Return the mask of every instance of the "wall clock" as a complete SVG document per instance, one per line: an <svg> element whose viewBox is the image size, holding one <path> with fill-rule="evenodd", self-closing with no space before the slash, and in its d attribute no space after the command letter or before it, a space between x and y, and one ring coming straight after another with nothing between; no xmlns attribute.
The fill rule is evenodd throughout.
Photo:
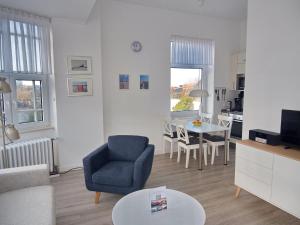
<svg viewBox="0 0 300 225"><path fill-rule="evenodd" d="M133 41L131 45L131 49L135 52L140 52L142 49L142 44L138 41Z"/></svg>

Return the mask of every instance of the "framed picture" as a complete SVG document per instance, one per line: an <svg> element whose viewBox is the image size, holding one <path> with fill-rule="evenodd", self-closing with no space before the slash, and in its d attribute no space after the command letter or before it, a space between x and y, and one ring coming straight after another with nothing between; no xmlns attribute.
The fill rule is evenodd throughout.
<svg viewBox="0 0 300 225"><path fill-rule="evenodd" d="M68 88L68 96L92 96L93 94L93 89L92 85L93 85L91 78L84 79L86 78L68 78L67 82Z"/></svg>
<svg viewBox="0 0 300 225"><path fill-rule="evenodd" d="M69 56L68 59L68 74L76 75L80 75L91 74L92 72L92 61L91 57L86 57L88 56L82 57L84 56Z"/></svg>
<svg viewBox="0 0 300 225"><path fill-rule="evenodd" d="M119 88L120 90L124 90L129 89L129 75L127 74L119 74Z"/></svg>
<svg viewBox="0 0 300 225"><path fill-rule="evenodd" d="M149 75L142 75L144 74L140 75L140 87L141 91L143 89L147 90L145 89L149 89Z"/></svg>

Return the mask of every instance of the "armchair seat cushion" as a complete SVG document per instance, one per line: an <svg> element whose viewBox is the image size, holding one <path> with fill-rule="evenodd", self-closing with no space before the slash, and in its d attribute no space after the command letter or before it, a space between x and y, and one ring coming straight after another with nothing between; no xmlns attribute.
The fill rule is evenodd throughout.
<svg viewBox="0 0 300 225"><path fill-rule="evenodd" d="M132 185L133 179L134 162L124 161L110 161L107 163L92 175L92 179L93 183L100 185L106 185L115 186L128 187Z"/></svg>

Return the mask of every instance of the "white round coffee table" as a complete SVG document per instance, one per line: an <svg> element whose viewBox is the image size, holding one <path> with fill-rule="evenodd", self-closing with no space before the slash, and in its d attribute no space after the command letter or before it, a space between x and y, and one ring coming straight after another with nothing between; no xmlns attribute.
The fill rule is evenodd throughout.
<svg viewBox="0 0 300 225"><path fill-rule="evenodd" d="M112 213L112 219L114 225L205 225L206 216L205 212L201 204L197 200L190 196L184 193L170 189L166 189L167 204L167 209L159 212L151 213L150 198L150 189L145 189L140 191L134 192L120 199L114 207Z"/></svg>

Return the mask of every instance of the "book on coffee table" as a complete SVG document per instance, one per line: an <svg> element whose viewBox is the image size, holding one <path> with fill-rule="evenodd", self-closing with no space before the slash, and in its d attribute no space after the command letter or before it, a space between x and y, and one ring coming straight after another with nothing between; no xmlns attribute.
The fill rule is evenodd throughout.
<svg viewBox="0 0 300 225"><path fill-rule="evenodd" d="M167 201L166 190L166 186L161 186L163 187L154 188L150 190L150 196L151 212L153 213L168 209L167 208Z"/></svg>

